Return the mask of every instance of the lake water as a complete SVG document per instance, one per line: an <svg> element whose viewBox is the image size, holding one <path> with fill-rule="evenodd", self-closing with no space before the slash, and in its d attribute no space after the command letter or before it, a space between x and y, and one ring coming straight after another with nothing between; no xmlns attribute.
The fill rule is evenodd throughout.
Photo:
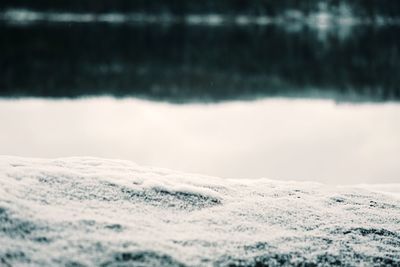
<svg viewBox="0 0 400 267"><path fill-rule="evenodd" d="M89 156L109 158L126 159L142 164L231 178L266 178L288 180L311 180L337 184L398 182L400 170L400 107L397 103L375 104L342 104L327 100L292 99L278 98L249 101L236 101L217 104L191 104L179 105L133 99L116 99L103 97L74 100L46 100L38 99L0 100L0 118L2 125L0 144L2 154L35 157L46 157Z"/></svg>
<svg viewBox="0 0 400 267"><path fill-rule="evenodd" d="M287 17L203 15L190 14L184 17L112 13L108 14L58 13L12 9L1 13L0 34L1 65L0 94L0 153L7 155L49 157L87 156L126 159L142 164L231 178L267 178L287 180L309 180L337 184L398 182L400 178L400 88L400 58L399 25L396 19L386 19L378 23L352 17L333 18L329 13L318 12L303 18L291 13Z"/></svg>

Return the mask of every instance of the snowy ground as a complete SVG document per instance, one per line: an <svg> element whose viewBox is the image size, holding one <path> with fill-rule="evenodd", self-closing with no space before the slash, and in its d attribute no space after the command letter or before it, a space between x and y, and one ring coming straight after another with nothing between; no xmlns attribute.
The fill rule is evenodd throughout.
<svg viewBox="0 0 400 267"><path fill-rule="evenodd" d="M162 169L143 167L127 161L86 158L71 158L48 160L0 156L0 266L196 266L220 266L331 265L400 265L400 211L399 184L384 186L335 187L306 182L283 182L265 179L253 180L232 180L188 174Z"/></svg>

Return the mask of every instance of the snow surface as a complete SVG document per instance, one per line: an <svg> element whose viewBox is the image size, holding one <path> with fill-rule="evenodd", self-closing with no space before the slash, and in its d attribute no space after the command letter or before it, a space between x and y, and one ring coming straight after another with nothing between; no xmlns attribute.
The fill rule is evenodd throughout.
<svg viewBox="0 0 400 267"><path fill-rule="evenodd" d="M379 193L385 191L385 185L380 185L374 193L371 185L361 185L357 187L336 187L310 182L284 182L265 179L251 180L224 179L140 166L128 161L87 158L35 159L0 156L0 266L216 266L335 265L400 265L400 202L396 189L400 188L398 184L391 185L391 194Z"/></svg>

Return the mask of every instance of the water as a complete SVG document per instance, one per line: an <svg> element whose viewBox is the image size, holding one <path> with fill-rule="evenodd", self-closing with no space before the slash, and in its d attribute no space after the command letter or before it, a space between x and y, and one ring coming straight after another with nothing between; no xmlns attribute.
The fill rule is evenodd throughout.
<svg viewBox="0 0 400 267"><path fill-rule="evenodd" d="M400 153L400 107L397 103L373 104L342 104L327 100L307 100L277 98L252 101L239 101L216 104L191 104L179 105L133 99L91 98L75 100L48 100L28 99L0 101L0 117L2 124L0 135L0 145L3 154L20 156L39 157L93 156L97 157L127 159L141 164L156 166L229 178L267 178L285 180L311 180L333 184L398 182L400 170L398 160Z"/></svg>

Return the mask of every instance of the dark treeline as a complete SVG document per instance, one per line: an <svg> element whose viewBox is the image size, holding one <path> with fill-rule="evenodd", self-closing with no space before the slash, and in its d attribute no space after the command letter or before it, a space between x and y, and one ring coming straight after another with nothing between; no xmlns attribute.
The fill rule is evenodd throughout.
<svg viewBox="0 0 400 267"><path fill-rule="evenodd" d="M350 7L357 15L373 17L378 16L385 16L396 17L400 15L400 1L392 0L327 0L323 1L319 0L217 0L205 0L201 1L195 0L124 0L103 1L97 0L73 1L69 0L37 0L33 1L19 0L2 0L0 3L0 9L11 8L25 8L54 11L85 12L136 12L159 13L171 13L177 15L181 15L189 13L206 13L243 14L259 14L276 15L288 10L296 9L306 13L318 10L321 3L325 3L332 11L344 4Z"/></svg>
<svg viewBox="0 0 400 267"><path fill-rule="evenodd" d="M176 102L195 101L214 101L272 96L310 96L310 91L319 96L333 95L345 101L364 99L370 101L400 100L400 54L399 29L392 27L362 27L354 29L351 35L344 39L335 34L328 34L323 40L310 29L289 33L278 27L194 27L179 25L167 28L157 26L135 27L125 25L117 26L97 24L89 25L76 24L72 27L65 24L22 27L0 26L0 96L75 97L93 95L135 96Z"/></svg>

